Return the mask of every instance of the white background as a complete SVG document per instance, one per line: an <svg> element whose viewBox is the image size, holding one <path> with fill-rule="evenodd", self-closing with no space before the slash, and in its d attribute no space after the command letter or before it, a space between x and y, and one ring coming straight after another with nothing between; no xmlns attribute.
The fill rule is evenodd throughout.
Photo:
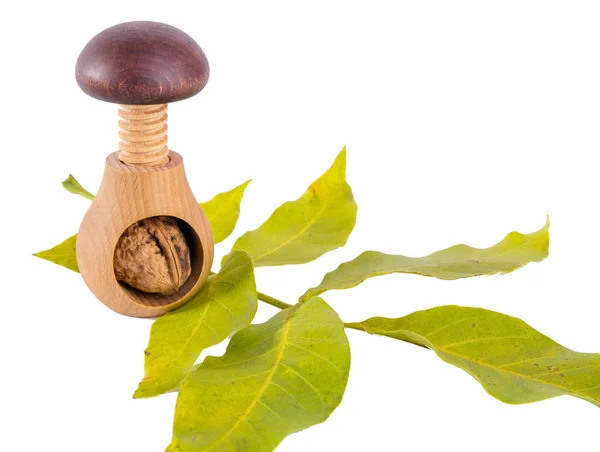
<svg viewBox="0 0 600 452"><path fill-rule="evenodd" d="M377 315L396 317L444 303L479 306L518 316L562 344L577 351L600 352L598 277L600 165L596 159L600 143L600 5L593 1L301 1L118 1L96 2L37 1L2 4L0 35L2 104L2 242L0 450L16 451L159 452L170 442L175 394L148 400L130 398L143 372L143 354L151 322L114 315L90 294L79 275L30 256L74 234L89 202L64 191L59 183L71 172L93 193L100 184L105 156L117 148L117 107L86 97L74 82L74 64L87 40L104 28L128 20L157 20L179 27L199 41L211 63L211 79L201 95L170 107L170 146L184 156L188 177L197 198L203 201L252 177L237 230L228 241L218 246L216 263L243 231L257 227L282 202L297 198L311 181L327 169L344 144L348 149L348 178L360 208L356 228L347 246L308 265L258 269L259 289L289 302L319 281L324 273L367 249L418 256L461 242L480 247L492 245L513 229L528 233L543 226L547 212L551 217L551 258L509 275L448 282L401 274L376 278L355 289L328 293L324 298L349 322ZM508 406L490 397L468 374L439 360L434 353L390 339L348 331L353 353L351 375L344 401L327 422L287 438L278 450L289 452L353 450L417 451L596 450L600 409L577 398L562 397L530 405ZM276 309L261 305L256 321L265 321Z"/></svg>

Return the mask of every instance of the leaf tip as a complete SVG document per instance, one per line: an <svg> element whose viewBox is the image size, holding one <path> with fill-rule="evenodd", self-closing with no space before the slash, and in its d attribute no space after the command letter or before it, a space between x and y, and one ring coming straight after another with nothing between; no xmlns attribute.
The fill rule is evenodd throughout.
<svg viewBox="0 0 600 452"><path fill-rule="evenodd" d="M346 156L347 154L345 145L340 152L339 152L330 168L325 172L321 178L326 177L333 177L337 180L341 179L346 184L346 167L347 161Z"/></svg>
<svg viewBox="0 0 600 452"><path fill-rule="evenodd" d="M240 204L241 202L242 198L245 193L245 191L248 186L252 181L253 179L251 178L247 180L234 189L234 190L239 191L241 191L240 198Z"/></svg>
<svg viewBox="0 0 600 452"><path fill-rule="evenodd" d="M132 397L132 399L136 399L135 400L144 398L143 392L138 388L133 394Z"/></svg>
<svg viewBox="0 0 600 452"><path fill-rule="evenodd" d="M132 395L133 400L134 399L140 399L149 398L153 396L154 395L159 395L157 394L153 394L151 389L149 392L147 385L147 380L149 380L145 377L139 382L138 386Z"/></svg>
<svg viewBox="0 0 600 452"><path fill-rule="evenodd" d="M342 149L339 153L336 159L336 164L339 160L339 163L345 167L346 165L347 149L345 145L344 145Z"/></svg>
<svg viewBox="0 0 600 452"><path fill-rule="evenodd" d="M48 258L48 251L50 250L44 250L34 253L32 253L32 256L42 259L46 260L50 260Z"/></svg>
<svg viewBox="0 0 600 452"><path fill-rule="evenodd" d="M231 192L237 192L241 191L242 196L243 195L247 187L253 179L251 178L250 178L233 189Z"/></svg>

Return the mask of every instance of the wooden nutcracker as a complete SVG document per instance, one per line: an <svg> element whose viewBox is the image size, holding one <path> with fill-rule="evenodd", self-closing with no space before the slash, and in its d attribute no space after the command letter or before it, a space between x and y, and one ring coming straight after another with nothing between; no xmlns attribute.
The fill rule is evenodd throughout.
<svg viewBox="0 0 600 452"><path fill-rule="evenodd" d="M182 305L196 294L207 279L213 260L213 238L208 220L191 191L185 173L181 156L167 148L167 104L193 96L202 90L208 80L209 66L203 51L193 39L177 28L156 22L128 22L106 29L93 38L82 51L76 64L76 79L82 90L96 99L119 104L120 150L107 156L103 179L96 197L81 223L77 240L77 261L84 280L96 297L113 310L122 314L139 317L156 317Z"/></svg>

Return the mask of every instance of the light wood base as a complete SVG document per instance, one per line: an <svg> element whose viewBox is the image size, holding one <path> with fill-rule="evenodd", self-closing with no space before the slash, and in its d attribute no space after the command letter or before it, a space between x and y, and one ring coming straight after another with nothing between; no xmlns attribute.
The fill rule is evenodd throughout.
<svg viewBox="0 0 600 452"><path fill-rule="evenodd" d="M167 163L163 166L152 166L148 167L127 165L120 161L117 152L107 156L104 176L98 193L81 224L77 240L77 261L82 275L89 288L99 300L118 313L136 317L155 317L181 306L195 295L207 279L213 260L213 237L207 218L193 195L186 178L181 156L170 150ZM130 225L142 219L165 214L179 219L191 251L192 273L186 283L173 295L150 294L139 291L117 281L114 273L113 258L118 239Z"/></svg>

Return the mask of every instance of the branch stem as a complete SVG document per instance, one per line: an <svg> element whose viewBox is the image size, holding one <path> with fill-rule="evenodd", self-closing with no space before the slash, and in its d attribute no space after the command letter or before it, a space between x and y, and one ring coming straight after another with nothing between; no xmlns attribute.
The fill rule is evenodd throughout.
<svg viewBox="0 0 600 452"><path fill-rule="evenodd" d="M285 309L293 307L293 306L289 304L279 300L275 298L260 292L257 292L258 299L264 302L280 309Z"/></svg>
<svg viewBox="0 0 600 452"><path fill-rule="evenodd" d="M293 307L293 305L287 303L270 296L261 292L257 292L257 298L262 301L270 305L283 310L289 308ZM353 329L360 331L364 331L363 329L351 323L344 323L345 328Z"/></svg>

